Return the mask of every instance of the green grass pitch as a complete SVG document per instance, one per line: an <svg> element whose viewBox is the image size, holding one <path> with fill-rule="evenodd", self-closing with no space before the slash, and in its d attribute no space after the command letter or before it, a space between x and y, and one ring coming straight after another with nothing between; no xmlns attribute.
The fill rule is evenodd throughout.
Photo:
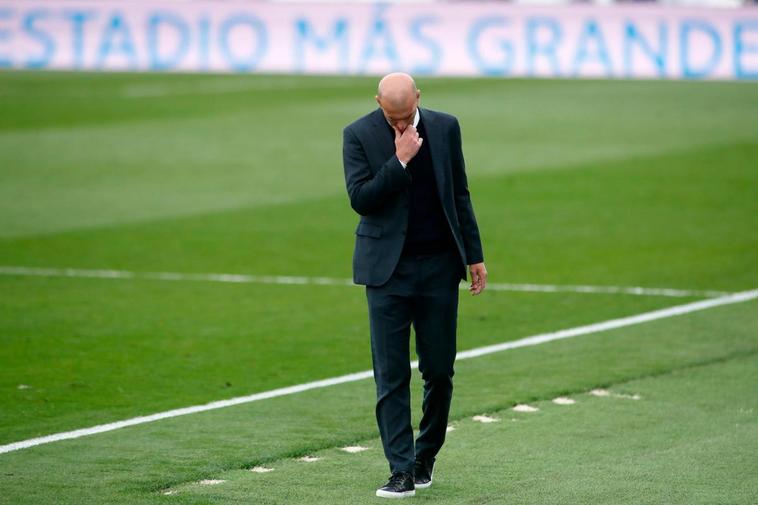
<svg viewBox="0 0 758 505"><path fill-rule="evenodd" d="M374 108L375 78L41 73L0 72L0 267L110 269L137 272L219 273L349 278L356 216L348 204L341 164L341 127ZM491 282L561 285L635 286L735 292L758 288L758 85L742 83L571 80L419 79L423 106L456 114L461 121L470 187ZM758 302L752 301L458 362L450 432L430 490L418 490L415 502L448 504L524 504L755 503L758 496ZM370 369L367 310L363 287L36 276L0 274L0 445L36 437ZM372 494L388 475L373 416L373 382L366 380L0 454L0 504L353 504L381 502ZM463 350L696 301L700 297L489 291L476 298L461 292L458 349ZM513 412L517 402L539 407L536 413ZM572 406L550 402L559 394L576 400ZM487 425L471 420L478 413L498 419ZM339 450L348 444L368 448L354 455ZM414 405L420 409L420 382L414 377ZM587 394L592 388L607 388L607 398ZM298 460L304 454L322 458L309 464ZM256 465L274 469L267 473L250 472Z"/></svg>

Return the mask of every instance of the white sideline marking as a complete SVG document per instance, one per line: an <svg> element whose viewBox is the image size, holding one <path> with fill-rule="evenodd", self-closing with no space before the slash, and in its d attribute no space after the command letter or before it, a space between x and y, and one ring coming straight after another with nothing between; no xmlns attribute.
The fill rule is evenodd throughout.
<svg viewBox="0 0 758 505"><path fill-rule="evenodd" d="M611 392L605 389L594 389L588 392L590 395L598 397L608 397L612 396L616 398L620 398L636 400L641 400L641 395L637 394L611 393Z"/></svg>
<svg viewBox="0 0 758 505"><path fill-rule="evenodd" d="M342 447L341 450L348 453L357 453L365 451L369 449L369 448L363 446L357 445L359 446L350 446Z"/></svg>
<svg viewBox="0 0 758 505"><path fill-rule="evenodd" d="M638 394L615 394L613 395L617 398L621 398L635 400L640 400L641 396Z"/></svg>
<svg viewBox="0 0 758 505"><path fill-rule="evenodd" d="M609 391L608 391L604 389L594 389L589 392L590 395L598 397L606 397L610 395Z"/></svg>
<svg viewBox="0 0 758 505"><path fill-rule="evenodd" d="M72 277L118 279L141 279L179 281L196 281L230 283L274 284L289 285L315 285L356 286L351 279L345 279L325 277L249 275L243 274L155 272L140 272L120 270L27 267L21 266L0 266L0 275L11 275L53 277ZM656 288L609 286L532 284L504 283L487 283L487 290L502 291L557 293L565 292L599 294L621 294L641 296L686 297L705 297L710 298L724 296L729 292L709 290L689 290L666 288ZM468 286L462 282L459 289L467 290Z"/></svg>
<svg viewBox="0 0 758 505"><path fill-rule="evenodd" d="M164 419L218 409L301 392L366 379L373 377L373 370L366 371L275 389L246 396L212 402L202 405L192 406L95 426L21 441L0 446L0 454L62 440L73 439ZM745 302L758 298L758 289L726 295L722 297L698 301L630 316L528 337L521 339L459 352L456 357L457 360L469 359L511 349L537 345L557 340L575 337L690 313L721 306ZM413 361L410 366L417 369L419 361Z"/></svg>
<svg viewBox="0 0 758 505"><path fill-rule="evenodd" d="M318 457L308 456L307 455L300 458L298 458L298 461L309 463L316 462L320 460L322 458Z"/></svg>
<svg viewBox="0 0 758 505"><path fill-rule="evenodd" d="M560 405L571 405L576 403L574 399L566 397L557 397L552 400L553 403Z"/></svg>
<svg viewBox="0 0 758 505"><path fill-rule="evenodd" d="M251 467L250 471L256 473L268 473L273 471L275 469L271 468L262 466L256 466L252 468Z"/></svg>
<svg viewBox="0 0 758 505"><path fill-rule="evenodd" d="M492 417L485 415L476 415L472 417L472 420L485 424L492 423L499 421L499 418Z"/></svg>
<svg viewBox="0 0 758 505"><path fill-rule="evenodd" d="M218 485L226 482L226 480L220 479L203 479L205 480L200 480L199 483L201 485Z"/></svg>
<svg viewBox="0 0 758 505"><path fill-rule="evenodd" d="M518 404L511 409L518 412L524 412L529 413L538 411L539 409L535 407L525 404Z"/></svg>

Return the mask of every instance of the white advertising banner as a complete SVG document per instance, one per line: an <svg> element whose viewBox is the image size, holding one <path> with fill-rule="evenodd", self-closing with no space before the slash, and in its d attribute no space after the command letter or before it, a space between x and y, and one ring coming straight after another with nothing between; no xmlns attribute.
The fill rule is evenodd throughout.
<svg viewBox="0 0 758 505"><path fill-rule="evenodd" d="M712 9L679 8L653 5L543 7L471 2L441 4L283 3L212 1L16 1L0 0L0 69L26 69L347 74L380 74L395 70L418 74L455 76L582 77L693 79L758 79L758 8Z"/></svg>

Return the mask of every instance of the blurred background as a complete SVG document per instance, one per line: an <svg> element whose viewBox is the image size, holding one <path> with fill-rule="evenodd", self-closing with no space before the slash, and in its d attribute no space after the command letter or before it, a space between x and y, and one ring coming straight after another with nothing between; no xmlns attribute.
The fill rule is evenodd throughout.
<svg viewBox="0 0 758 505"><path fill-rule="evenodd" d="M22 69L100 70L328 74L379 74L399 69L422 75L487 76L749 79L756 77L756 46L755 9L747 3L735 0L668 0L657 2L573 2L558 0L528 0L512 2L289 2L189 1L165 0L160 2L68 1L3 2L0 12L0 67Z"/></svg>

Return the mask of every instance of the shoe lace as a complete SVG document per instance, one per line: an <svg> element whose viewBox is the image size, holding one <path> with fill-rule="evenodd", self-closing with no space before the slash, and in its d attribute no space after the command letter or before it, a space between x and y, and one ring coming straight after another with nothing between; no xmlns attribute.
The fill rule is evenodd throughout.
<svg viewBox="0 0 758 505"><path fill-rule="evenodd" d="M391 485L400 485L407 476L409 474L407 474L399 472L393 474L389 477L389 481L388 484Z"/></svg>

